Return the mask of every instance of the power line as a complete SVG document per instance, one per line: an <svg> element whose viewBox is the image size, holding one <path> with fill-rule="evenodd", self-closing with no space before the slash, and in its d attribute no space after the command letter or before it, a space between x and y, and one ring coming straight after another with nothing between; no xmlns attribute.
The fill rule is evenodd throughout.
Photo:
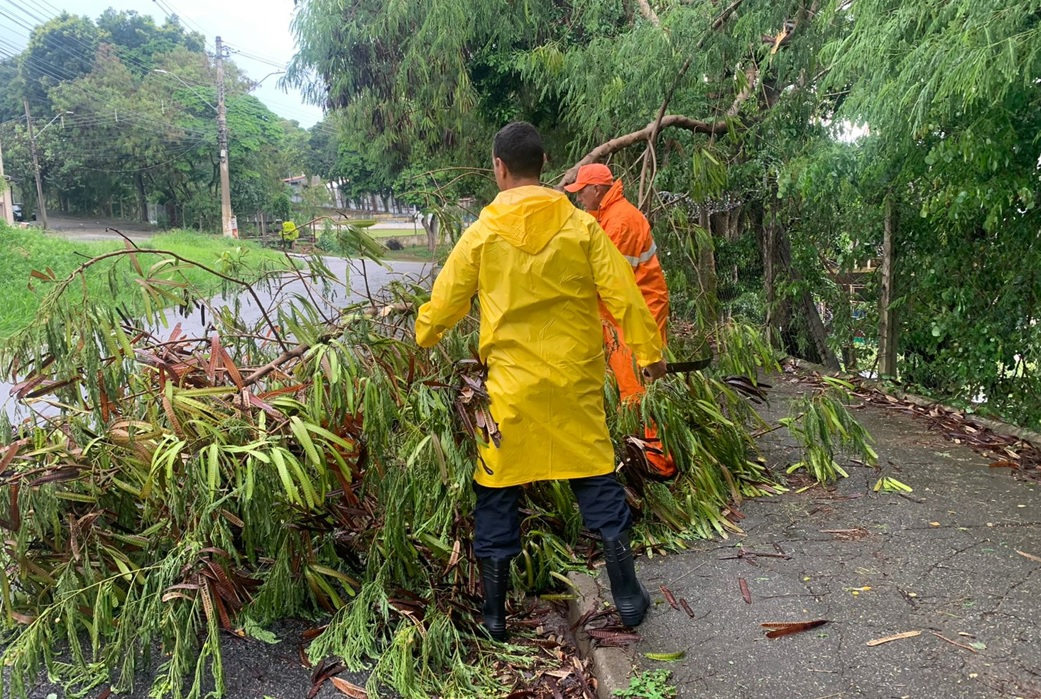
<svg viewBox="0 0 1041 699"><path fill-rule="evenodd" d="M162 162L147 166L131 169L115 169L81 166L80 169L97 172L116 173L123 173L121 174L140 172L156 169L170 164L178 160L199 145L205 142L205 140L199 140L190 143L184 148L169 159ZM126 157L134 157L131 154Z"/></svg>
<svg viewBox="0 0 1041 699"><path fill-rule="evenodd" d="M35 11L27 8L12 0L0 0L19 11L32 21L42 24L54 18L37 14L37 12L46 12L45 5L57 12L62 12L45 0L22 0L33 4ZM76 50L69 45L61 48L71 56L93 63L95 59L94 48L76 37L66 37L81 49ZM282 112L291 115L282 117L308 120L314 116L303 112L298 105L291 106L268 100ZM45 74L60 81L73 80L77 77L67 73L65 68L51 64L51 70L46 70L36 63L35 68ZM230 49L237 54L272 67L285 68L285 64L280 64L260 56L236 49ZM153 68L140 60L128 55L119 55L123 62L144 72L151 72ZM31 32L37 28L0 10L0 15L8 17ZM152 0L164 11L176 9L166 0ZM170 74L161 74L167 81L182 83ZM194 88L207 88L212 86L194 84L183 81ZM67 74L65 78L61 78L57 71Z"/></svg>
<svg viewBox="0 0 1041 699"><path fill-rule="evenodd" d="M55 79L66 87L78 89L82 96L90 98L96 97L83 86L76 84L75 80L83 76L70 73L66 68L38 58L29 54L20 56L23 61L40 74ZM136 113L141 117L149 119L154 122L170 127L205 134L209 133L192 127L188 127L163 120L141 113ZM12 53L18 49L0 36L0 52L6 51L11 52L8 57L15 57L22 54ZM133 110L124 110L124 113L134 113Z"/></svg>
<svg viewBox="0 0 1041 699"><path fill-rule="evenodd" d="M9 48L4 50L8 53L8 58L16 58L21 56L22 61L42 74L46 75L55 79L61 82L73 81L78 77L69 73L64 73L64 67L60 67L27 54L23 55L23 51L16 48Z"/></svg>
<svg viewBox="0 0 1041 699"><path fill-rule="evenodd" d="M155 126L163 126L169 129L174 129L199 135L210 136L211 132L200 128L182 125L144 113L128 109L122 109L124 118L135 118L153 123L154 130L159 131ZM67 86L79 90L82 96L90 98L96 97L83 86L75 83L75 79L80 76L61 75L41 65L37 62L27 57L22 57L25 61L42 74L55 79ZM87 119L92 115L105 115L101 118L113 117L114 121L118 121L119 108L113 108L113 115L93 109L89 115L80 115ZM21 117L10 121L22 121ZM77 119L68 119L75 123ZM0 53L4 50L0 45ZM0 42L5 41L0 37Z"/></svg>
<svg viewBox="0 0 1041 699"><path fill-rule="evenodd" d="M242 56L246 58L272 67L284 69L288 66L284 63L280 64L263 57L257 56L235 48L228 48L231 52Z"/></svg>
<svg viewBox="0 0 1041 699"><path fill-rule="evenodd" d="M21 19L6 13L2 10L0 10L0 16L6 17L11 21L18 25L27 30L31 33L35 27L27 24Z"/></svg>
<svg viewBox="0 0 1041 699"><path fill-rule="evenodd" d="M177 8L165 0L153 0L153 2L166 16L168 20L176 20L187 29L203 35L204 40L208 33L186 15L178 11Z"/></svg>
<svg viewBox="0 0 1041 699"><path fill-rule="evenodd" d="M76 36L66 37L71 43L80 46L79 50L75 50L70 46L64 46L61 48L70 55L93 64L96 57L96 48L91 46ZM54 16L41 15L20 5L13 0L0 0L17 9L38 24L34 26L22 24L32 32L36 27L54 19ZM149 72L154 69L145 62L130 55L124 53L119 56L122 62L143 72ZM44 3L60 14L61 12L45 0L23 0L33 3L37 11L47 12L40 3ZM172 77L168 75L164 79L175 81Z"/></svg>

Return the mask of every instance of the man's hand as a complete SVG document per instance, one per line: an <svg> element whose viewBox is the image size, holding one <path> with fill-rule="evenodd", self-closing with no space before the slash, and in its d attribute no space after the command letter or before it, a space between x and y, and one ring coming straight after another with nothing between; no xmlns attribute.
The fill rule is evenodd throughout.
<svg viewBox="0 0 1041 699"><path fill-rule="evenodd" d="M666 361L663 359L658 362L644 367L642 371L644 379L649 383L658 380L666 374L667 366Z"/></svg>

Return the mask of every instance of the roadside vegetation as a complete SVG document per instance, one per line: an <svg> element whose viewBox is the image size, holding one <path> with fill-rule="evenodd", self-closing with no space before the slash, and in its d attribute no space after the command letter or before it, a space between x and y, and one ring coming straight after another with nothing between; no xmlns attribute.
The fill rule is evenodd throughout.
<svg viewBox="0 0 1041 699"><path fill-rule="evenodd" d="M12 425L0 416L0 455L8 498L0 498L0 525L10 531L0 575L6 647L1 657L14 694L31 685L43 670L81 692L108 682L117 693L131 691L151 656L164 658L148 681L155 696L200 697L209 676L224 691L221 651L226 632L271 641L265 627L287 616L324 619L307 651L312 663L335 657L354 669L370 668L369 693L390 687L406 697L499 695L503 686L545 682L543 670L557 668L532 636L520 630L509 649L486 641L479 622L476 569L469 551L476 428L485 412L482 371L471 360L479 329L472 315L434 351L418 350L412 335L413 308L425 292L422 279L396 281L382 295L330 316L321 294L342 284L314 257L287 301L272 278L255 284L276 293L256 324L209 306L212 283L178 286L177 295L206 309L214 331L204 339L153 328L158 308L127 318L89 289L111 275L100 263L88 259L64 281L39 281L48 292L37 318L3 345L0 360L15 373L14 400L28 418ZM609 422L639 522L636 545L663 552L692 537L726 536L740 530L733 504L784 490L784 474L768 472L757 458L752 432L766 427L753 409L763 394L753 377L776 367L774 354L753 327L724 323L690 328L672 344L682 356L715 346L714 369L653 385L638 410L612 411ZM526 491L525 548L514 567L515 591L564 594L563 573L584 566L593 551L566 483L543 483ZM648 481L628 435L648 418L655 420L682 473L672 485ZM194 265L168 259L150 267L139 250L112 251L130 271L122 283L143 297L164 285L164 269ZM823 434L821 469L835 462L832 447L844 441L827 427L850 424L837 402L806 408ZM355 256L370 250L373 242L356 229L337 231L340 253ZM870 461L870 448L857 432L848 451Z"/></svg>
<svg viewBox="0 0 1041 699"><path fill-rule="evenodd" d="M655 553L739 531L742 500L841 478L840 452L872 464L875 452L843 406L844 383L828 382L782 420L804 451L791 474L770 472L757 456L753 435L771 429L754 410L766 396L758 380L785 352L849 370L869 369L962 401L984 393L993 410L1029 425L1039 420L1038 232L1041 24L1034 2L959 0L931 5L897 2L563 2L504 5L475 0L416 3L306 0L296 19L300 51L287 77L331 110L316 171L336 173L359 195L407 188L428 215L495 195L486 171L490 137L506 120L527 119L544 131L556 184L573 176L573 162L608 160L652 219L673 302L670 350L678 360L713 355L710 369L653 384L639 408L608 415L621 473L639 518L633 543ZM129 692L152 657L160 664L149 680L152 696L202 697L211 678L218 696L226 690L220 652L228 634L272 641L264 628L283 616L319 618L307 656L371 670L370 695L389 687L406 697L502 696L504 687L548 697L552 650L521 630L512 646L493 645L480 632L478 581L470 553L474 440L486 421L475 312L431 351L416 349L411 324L430 280L397 280L379 296L335 313L319 300L338 283L316 256L298 276L307 291L275 297L255 324L209 305L221 282L192 262L109 248L103 261L50 251L49 245L11 286L32 278L40 306L0 347L23 421L0 420L0 528L6 529L0 571L5 679L16 694L47 672L81 692L108 682L116 693ZM525 490L524 551L513 564L514 590L560 595L564 571L586 567L593 550L567 485L546 482ZM192 93L178 93L170 115L185 126L171 144L191 150L144 182L97 182L132 202L138 193L170 200L172 219L215 221L208 128ZM128 84L120 52L80 20L65 20L45 32L79 31L98 40L97 59L34 100L50 108L100 115L102 86ZM629 435L652 419L681 470L673 484L648 481ZM201 339L153 329L160 305L203 305L214 330ZM252 288L278 289L247 246L200 252ZM267 120L249 150L230 160L266 166L265 151L300 134ZM346 226L321 243L340 254L372 258L383 246ZM236 193L238 212L289 207L277 188ZM190 35L185 71L198 84L211 81L209 61ZM140 100L164 88L151 64L131 70ZM0 64L27 79L43 54ZM859 272L884 260L887 284ZM94 134L96 122L70 120L66 128ZM190 191L163 193L187 173ZM664 694L668 682L659 675L646 686ZM123 169L135 143L116 151ZM607 381L604 400L616 405L615 387ZM154 64L177 70L175 55ZM520 603L513 619L532 621Z"/></svg>
<svg viewBox="0 0 1041 699"><path fill-rule="evenodd" d="M36 318L43 297L49 288L42 277L65 278L87 260L96 256L125 248L124 242L119 240L94 242L72 241L45 234L35 229L13 229L0 222L0 239L3 273L0 277L0 297L5 301L0 307L0 339L7 338ZM226 271L234 268L248 281L254 281L267 270L287 267L288 261L283 254L247 241L231 240L218 235L181 231L173 231L156 235L148 241L139 244L142 250L165 250L214 269ZM113 309L118 308L131 317L144 311L144 299L128 258L117 258L104 265L105 273L92 275L70 292L82 295L84 289L93 302ZM176 270L177 280L194 285L205 297L221 292L222 280L194 266L181 266ZM179 303L177 287L168 287L170 295L155 299L161 308ZM161 261L161 257L142 253L138 262L145 268Z"/></svg>

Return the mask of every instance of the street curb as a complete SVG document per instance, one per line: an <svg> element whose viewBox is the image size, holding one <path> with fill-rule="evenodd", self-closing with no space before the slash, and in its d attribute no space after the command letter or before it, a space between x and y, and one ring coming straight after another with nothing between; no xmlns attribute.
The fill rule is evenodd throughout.
<svg viewBox="0 0 1041 699"><path fill-rule="evenodd" d="M599 699L613 699L615 690L627 688L629 684L629 677L634 667L633 656L623 648L615 647L593 647L592 640L581 626L575 626L579 620L590 611L602 608L603 602L600 588L596 580L588 574L573 571L568 573L568 578L576 591L576 598L568 601L568 622L573 626L578 650L581 656L590 660L592 664L592 673L597 681L597 692Z"/></svg>
<svg viewBox="0 0 1041 699"><path fill-rule="evenodd" d="M1032 430L974 414L966 414L935 399L928 398L883 385L881 382L845 372L836 370L805 360L792 357L792 360L797 368L805 368L821 374L839 378L856 378L867 386L883 394L890 395L921 407L930 407L939 406L954 412L962 413L967 421L981 427L985 427L998 434L1019 439L1041 449L1041 433Z"/></svg>

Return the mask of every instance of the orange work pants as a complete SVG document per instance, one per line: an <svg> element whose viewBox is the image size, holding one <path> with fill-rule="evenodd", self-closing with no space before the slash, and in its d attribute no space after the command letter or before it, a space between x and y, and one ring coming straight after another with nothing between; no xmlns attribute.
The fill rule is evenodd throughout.
<svg viewBox="0 0 1041 699"><path fill-rule="evenodd" d="M603 326L605 349L608 365L616 379L622 404L630 405L638 401L646 391L641 377L637 374L637 370L631 350L625 343L620 328L605 322ZM673 456L664 453L655 423L651 422L644 426L644 436L650 447L644 451L649 467L661 477L666 479L674 477L678 471Z"/></svg>

